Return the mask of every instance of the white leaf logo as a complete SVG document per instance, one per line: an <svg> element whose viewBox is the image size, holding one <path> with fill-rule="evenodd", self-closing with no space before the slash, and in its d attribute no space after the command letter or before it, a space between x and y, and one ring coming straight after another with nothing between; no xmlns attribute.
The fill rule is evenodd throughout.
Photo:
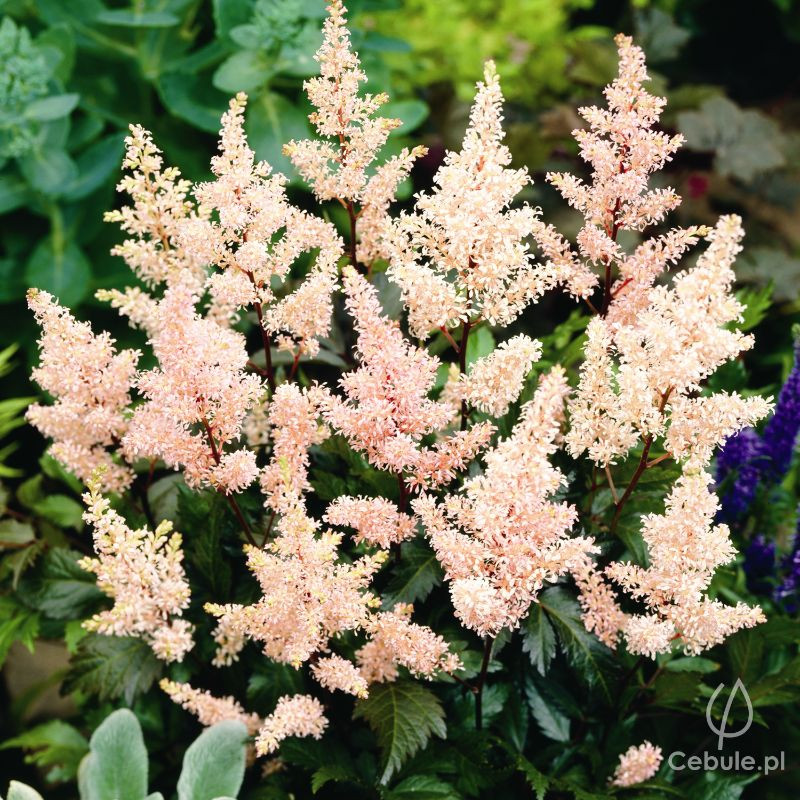
<svg viewBox="0 0 800 800"><path fill-rule="evenodd" d="M741 679L737 678L728 698L723 712L719 727L715 725L711 712L718 695L725 686L722 682L714 691L708 703L706 711L706 720L711 731L718 735L718 749L722 750L724 739L729 738L735 738L741 736L749 730L753 720L753 707L748 693ZM741 694L747 707L748 713L747 723L740 730L733 732L727 731L727 724L733 701L737 693Z"/></svg>

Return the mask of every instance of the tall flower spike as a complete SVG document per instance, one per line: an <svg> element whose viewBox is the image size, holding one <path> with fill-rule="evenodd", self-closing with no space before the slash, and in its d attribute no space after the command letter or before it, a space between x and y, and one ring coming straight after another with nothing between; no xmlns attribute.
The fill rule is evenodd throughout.
<svg viewBox="0 0 800 800"><path fill-rule="evenodd" d="M683 135L669 136L653 129L667 100L649 94L642 86L648 79L643 51L634 45L631 38L620 34L615 39L619 54L619 75L605 90L608 109L592 106L578 109L590 128L573 131L581 156L593 168L590 186L570 173L549 173L546 178L586 220L577 237L578 252L551 226L537 222L533 234L550 265L573 271L576 277L568 287L573 294L587 298L598 282L592 268L599 267L605 278L602 312L614 320L625 321L646 305L646 293L660 273L674 262L708 230L701 226L679 229L645 241L630 256L616 243L619 230L640 231L663 218L680 203L680 198L672 188L649 189L651 173L661 169L683 142Z"/></svg>
<svg viewBox="0 0 800 800"><path fill-rule="evenodd" d="M194 193L201 208L216 211L216 219L198 216L185 220L180 229L181 243L209 264L218 268L209 281L213 318L220 320L231 318L241 307L254 306L262 329L274 335L288 335L293 346L313 355L318 349L318 337L328 333L332 313L331 294L336 284L338 260L342 252L342 243L332 225L291 205L286 197L284 176L274 173L265 161L257 161L244 132L245 94L239 93L230 103L228 111L223 115L219 152L212 160L211 167L216 180L196 185ZM305 281L293 292L279 299L274 293L275 282L288 282L290 269L300 255L318 248L319 252Z"/></svg>
<svg viewBox="0 0 800 800"><path fill-rule="evenodd" d="M243 335L198 316L195 310L196 295L190 285L176 283L168 289L158 306L158 325L151 342L159 366L139 375L135 384L147 401L135 408L122 442L126 457L160 458L176 469L183 467L187 484L193 487L208 485L226 493L235 493L251 484L258 472L254 453L246 448L230 449L240 436L242 423L248 410L260 397L262 390L260 378L243 373L248 358Z"/></svg>
<svg viewBox="0 0 800 800"><path fill-rule="evenodd" d="M515 628L526 614L545 582L554 580L584 561L587 553L597 552L591 539L568 536L577 516L574 506L549 499L565 482L563 474L548 461L555 450L564 413L563 404L569 390L563 370L556 366L542 378L533 400L526 404L512 434L484 456L485 472L465 482L462 494L450 496L440 505L427 495L415 500L412 506L422 520L448 580L456 615L465 626L481 634L494 636L504 627Z"/></svg>
<svg viewBox="0 0 800 800"><path fill-rule="evenodd" d="M164 168L162 154L155 145L150 132L137 125L132 125L126 141L126 152L122 167L131 171L117 185L117 190L129 194L132 204L104 214L105 221L119 223L121 229L132 236L112 249L111 254L122 257L137 277L151 289L163 283L169 285L176 280L192 281L198 289L206 282L206 265L200 252L179 242L178 235L182 224L189 218L207 219L208 209L196 208L188 198L191 184L180 176L180 171L173 167ZM123 291L115 289L97 291L97 297L110 303L131 320L132 325L152 331L155 300L151 294L136 287L128 287Z"/></svg>
<svg viewBox="0 0 800 800"><path fill-rule="evenodd" d="M731 292L734 276L731 265L738 250L742 232L738 216L723 217L707 237L711 243L693 267L675 276L671 286L660 285L647 291L647 303L630 322L614 322L597 317L590 322L586 355L577 392L570 404L572 427L566 438L570 452L576 457L585 450L602 467L625 455L640 438L649 443L661 438L668 453L691 468L702 467L710 463L714 448L745 425L750 425L767 414L772 404L760 397L745 398L724 392L697 397L702 382L725 362L752 346L754 339L729 325L739 319L743 309Z"/></svg>
<svg viewBox="0 0 800 800"><path fill-rule="evenodd" d="M153 533L145 529L130 530L120 515L110 508L109 501L102 496L99 479L90 479L84 499L88 507L83 517L93 528L95 558L83 558L79 563L85 569L96 574L98 587L115 601L113 608L98 613L83 623L84 628L108 635L139 637L148 643L158 657L167 662L180 661L193 646L192 626L181 618L190 601L190 588L185 576L180 534L172 532L172 523L164 520Z"/></svg>
<svg viewBox="0 0 800 800"><path fill-rule="evenodd" d="M359 369L344 375L340 381L345 399L319 388L315 395L323 417L375 466L400 474L409 473L411 484L436 485L452 480L456 470L462 468L488 440L494 428L489 423L481 423L468 430L443 439L430 449L419 445L423 436L444 429L453 417L450 404L433 401L427 396L434 386L439 360L405 340L397 324L383 317L376 290L349 265L342 271L347 307L353 317L358 336L356 348L360 363Z"/></svg>
<svg viewBox="0 0 800 800"><path fill-rule="evenodd" d="M357 54L352 51L346 17L346 9L341 0L331 0L327 7L328 15L323 28L323 42L315 57L320 66L320 75L304 82L304 88L315 111L309 117L320 138L290 142L284 146L284 152L311 187L320 201L337 200L348 212L351 224L351 261L369 264L377 257L386 257L379 238L388 223L388 208L400 182L407 177L415 160L426 152L425 147L406 148L377 168L370 178L368 171L391 132L402 124L399 119L381 117L376 112L389 100L386 94L359 96L360 84L367 80ZM356 256L356 228L361 237Z"/></svg>
<svg viewBox="0 0 800 800"><path fill-rule="evenodd" d="M566 271L552 265L541 267L533 263L526 241L535 226L537 212L529 206L509 208L516 195L531 182L526 170L508 168L512 157L503 142L501 89L493 63L487 62L484 82L479 85L460 153L449 152L434 178L435 188L430 194L419 194L413 213L402 213L385 239L390 259L389 275L399 286L409 314L409 325L414 336L425 338L438 327L455 327L462 321L479 317L499 326L510 324L527 304L567 275Z"/></svg>
<svg viewBox="0 0 800 800"><path fill-rule="evenodd" d="M32 373L33 379L57 400L53 405L32 404L25 416L42 434L54 440L49 449L49 453L84 482L88 482L98 469L103 490L121 492L131 483L134 474L128 467L113 460L109 448L115 447L127 429L126 413L131 402L130 391L140 353L135 350L115 351L113 339L105 332L95 336L88 323L79 322L48 293L32 289L28 293L28 305L42 329L39 340L40 364Z"/></svg>
<svg viewBox="0 0 800 800"><path fill-rule="evenodd" d="M727 526L712 524L718 505L717 497L708 489L711 478L705 471L686 472L678 479L666 501L665 513L644 515L642 519L642 536L648 548L649 567L645 568L625 562L614 562L606 568L606 574L634 598L644 602L648 614L630 616L623 630L630 651L654 657L658 653L669 651L673 639L679 639L687 654L696 654L721 642L736 630L763 622L765 618L759 607L749 607L742 603L731 607L707 598L705 593L717 568L733 559L735 554Z"/></svg>

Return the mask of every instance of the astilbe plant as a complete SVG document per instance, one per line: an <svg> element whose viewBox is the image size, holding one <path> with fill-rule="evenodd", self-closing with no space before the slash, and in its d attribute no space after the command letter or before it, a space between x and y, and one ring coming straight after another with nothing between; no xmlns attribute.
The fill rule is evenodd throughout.
<svg viewBox="0 0 800 800"><path fill-rule="evenodd" d="M733 265L743 231L736 216L724 216L714 228L678 228L646 239L628 253L617 236L661 221L681 200L673 190L648 185L682 141L654 129L665 101L646 92L644 56L628 37L618 36L620 75L606 90L607 108L580 109L589 127L574 132L592 182L557 173L547 178L585 219L574 247L528 205L511 205L531 179L524 168L513 169L504 142L500 80L490 63L479 86L460 152L447 153L429 192L416 195L413 207L391 218L390 201L421 147L379 162L379 152L398 121L377 115L387 97L358 94L365 76L349 41L343 5L332 1L318 58L321 75L305 83L319 139L288 143L285 150L320 200L344 206L351 226L344 241L326 219L291 205L282 176L255 158L243 131L246 97L237 95L224 116L212 181L192 185L164 163L149 133L133 125L127 143L125 191L132 204L109 214L131 237L116 249L145 286L99 293L147 334L156 366L137 371L138 351L116 349L107 334L95 335L46 293L31 290L28 302L42 328L41 365L33 375L57 402L29 409L28 420L53 440L51 454L88 485L86 521L94 528L97 558L83 561L116 605L85 623L95 631L140 636L166 661L180 660L192 647L192 626L182 615L190 600L178 537L163 523L153 532L131 530L111 506L114 497L163 467L179 470L190 489L210 488L224 496L241 527L249 569L261 592L254 602L206 603L205 611L217 618L215 666L231 665L251 641L271 660L309 671L322 689L362 697L405 672L422 679L460 681L476 698L476 726L482 723L481 700L495 638L519 627L548 584L575 580L586 627L609 646L652 657L679 647L694 655L763 620L760 608L725 604L706 593L716 570L736 557L706 471L718 444L769 413L768 400L703 390L709 375L754 343L735 327L743 309L732 293ZM529 380L542 343L518 333L478 359L467 357L476 330L510 325L531 302L560 285L591 310L582 364L574 376L556 363ZM412 604L382 602L384 576L403 565L405 544L427 538L444 571L456 620L484 639L483 663L470 674L453 646L436 630L412 621ZM245 723L259 755L275 752L286 736L321 736L328 726L326 693L284 695L264 720L231 697L220 697L167 678L161 688L207 726L227 718ZM643 474L671 462L681 467L662 511L640 519L648 563L606 559L607 546ZM385 480L383 493L338 496L322 507L309 474L320 446L333 435ZM352 325L352 349L338 383L308 383L300 359L318 354L341 298ZM601 524L565 496L570 482L564 453L593 464L593 492L604 482L614 501ZM619 787L645 780L658 770L661 751L647 742L626 752L612 780ZM385 265L403 300L409 334L385 312L371 276ZM665 272L703 238L709 243L694 265L669 277ZM449 367L424 344L431 336L455 354ZM631 458L626 487L615 487L614 470ZM280 349L289 352L291 369L279 369L272 356ZM264 512L254 512L255 485L260 489ZM256 353L244 332L256 324Z"/></svg>

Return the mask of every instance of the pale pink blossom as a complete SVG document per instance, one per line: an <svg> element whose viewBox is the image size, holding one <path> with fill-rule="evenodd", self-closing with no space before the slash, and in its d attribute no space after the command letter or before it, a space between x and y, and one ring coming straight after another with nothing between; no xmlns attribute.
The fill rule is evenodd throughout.
<svg viewBox="0 0 800 800"><path fill-rule="evenodd" d="M611 781L614 786L626 787L647 781L657 773L663 758L661 748L652 744L648 741L644 741L640 746L631 746L621 757Z"/></svg>
<svg viewBox="0 0 800 800"><path fill-rule="evenodd" d="M272 457L270 463L262 470L260 478L262 492L266 497L266 505L277 513L283 513L299 502L302 495L311 488L308 479L308 448L324 441L328 434L327 429L318 422L318 412L308 394L295 385L286 383L279 386L269 407L268 418L272 433Z"/></svg>
<svg viewBox="0 0 800 800"><path fill-rule="evenodd" d="M428 627L411 622L412 605L408 604L398 604L390 611L378 612L369 619L365 627L370 636L369 641L357 653L359 668L367 683L378 682L390 682L396 679L398 666L406 667L414 676L430 679L438 673L451 673L461 668L461 661L457 655L450 652L448 643Z"/></svg>
<svg viewBox="0 0 800 800"><path fill-rule="evenodd" d="M328 14L323 27L323 42L315 56L320 68L320 75L305 81L304 88L314 111L309 117L320 139L292 141L284 146L284 151L321 201L336 199L343 203L363 200L380 214L384 201L393 196L396 185L409 170L408 160L419 154L405 153L368 181L367 168L373 163L392 130L402 125L399 119L380 117L377 110L389 100L386 94L360 94L360 84L367 80L357 54L352 50L346 18L346 9L341 0L331 0L327 7Z"/></svg>
<svg viewBox="0 0 800 800"><path fill-rule="evenodd" d="M130 460L137 457L160 458L170 467L183 469L186 482L191 487L209 485L226 493L237 492L252 483L258 472L254 453L246 449L233 449L240 436L243 419L262 393L261 379L244 371L248 358L244 338L241 334L199 316L195 309L196 295L191 287L178 282L169 287L158 307L158 328L150 341L159 366L138 375L135 385L146 401L135 409L122 440L123 451Z"/></svg>
<svg viewBox="0 0 800 800"><path fill-rule="evenodd" d="M759 606L749 607L741 603L731 607L707 598L705 594L717 568L733 560L735 553L727 524L713 524L720 503L709 487L711 476L703 470L686 471L676 482L666 501L664 514L647 514L642 517L642 537L648 549L649 566L645 567L625 562L612 562L605 570L607 575L635 599L642 601L648 610L647 616L631 616L622 632L633 637L627 642L630 650L654 657L657 653L669 651L672 639L677 639L688 654L695 654L722 641L731 633L743 627L751 627L765 620Z"/></svg>
<svg viewBox="0 0 800 800"><path fill-rule="evenodd" d="M316 660L311 667L311 672L320 685L331 691L338 690L362 698L367 697L368 693L366 681L358 669L352 662L337 655L331 655Z"/></svg>
<svg viewBox="0 0 800 800"><path fill-rule="evenodd" d="M328 721L323 712L323 707L317 699L310 695L290 695L280 697L273 713L265 718L257 736L255 746L258 755L265 755L276 751L282 740L292 736L320 738L327 727Z"/></svg>
<svg viewBox="0 0 800 800"><path fill-rule="evenodd" d="M455 327L462 321L479 316L496 325L509 325L529 303L568 275L563 264L534 265L526 239L532 235L538 213L526 204L511 208L512 200L531 182L526 169L510 169L511 155L503 140L502 94L493 62L487 62L483 81L479 85L460 153L448 152L434 179L434 191L418 195L413 212L401 214L384 238L390 276L399 286L409 314L409 327L415 336L426 339L438 327Z"/></svg>
<svg viewBox="0 0 800 800"><path fill-rule="evenodd" d="M567 572L596 549L591 539L569 536L577 515L574 506L550 499L565 482L564 476L548 459L557 449L568 387L563 370L557 366L543 376L533 399L523 407L521 416L511 435L483 456L485 471L464 482L463 491L449 496L441 504L424 495L412 504L422 521L451 586L451 594L457 618L481 635L495 635L504 627L516 628L544 584Z"/></svg>
<svg viewBox="0 0 800 800"><path fill-rule="evenodd" d="M106 635L139 637L148 643L159 658L168 662L181 660L193 646L192 626L181 618L190 601L190 589L183 567L182 536L172 531L172 523L165 520L152 533L145 528L131 530L102 494L99 479L90 479L84 499L88 507L83 519L92 526L96 557L85 557L79 562L82 568L96 574L98 588L114 600L113 608L99 612L83 623L84 628Z"/></svg>
<svg viewBox="0 0 800 800"><path fill-rule="evenodd" d="M102 490L121 492L134 480L132 470L112 458L112 452L127 429L127 412L131 402L130 390L140 352L136 350L115 350L113 339L105 332L95 335L88 323L78 321L48 293L32 289L28 293L28 304L42 330L39 340L40 364L32 371L32 378L56 400L52 405L32 404L26 412L26 419L44 435L54 440L48 452L83 482L88 482L97 469Z"/></svg>
<svg viewBox="0 0 800 800"><path fill-rule="evenodd" d="M420 446L423 436L446 428L452 418L452 409L449 404L430 399L429 395L435 382L439 360L407 341L396 323L383 316L376 290L349 265L342 271L347 307L353 317L357 333L356 352L359 359L359 368L346 374L339 380L345 396L341 397L321 388L315 394L320 411L325 420L376 466L399 474L408 473L411 484L436 485L451 480L457 470L464 466L487 441L493 429L488 423L482 423L465 432L460 432L440 440L431 448Z"/></svg>
<svg viewBox="0 0 800 800"><path fill-rule="evenodd" d="M502 343L492 352L472 364L466 375L462 377L463 397L469 404L479 410L497 417L504 415L508 410L510 404L518 398L522 390L525 379L533 364L541 355L541 343L523 334L519 334Z"/></svg>
<svg viewBox="0 0 800 800"><path fill-rule="evenodd" d="M331 525L352 527L356 530L355 542L365 541L382 548L388 548L393 545L414 537L415 531L415 523L413 517L398 510L395 504L384 498L372 498L343 496L335 499L328 507L324 519Z"/></svg>

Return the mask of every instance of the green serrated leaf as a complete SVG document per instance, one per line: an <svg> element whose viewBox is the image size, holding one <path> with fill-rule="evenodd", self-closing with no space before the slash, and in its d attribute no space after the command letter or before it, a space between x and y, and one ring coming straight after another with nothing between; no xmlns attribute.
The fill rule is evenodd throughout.
<svg viewBox="0 0 800 800"><path fill-rule="evenodd" d="M550 664L556 653L556 637L552 626L541 606L534 601L522 628L523 650L529 655L531 662L542 675L546 674Z"/></svg>
<svg viewBox="0 0 800 800"><path fill-rule="evenodd" d="M557 708L542 695L532 681L527 681L525 687L525 693L530 710L542 734L553 741L564 742L570 741L570 720Z"/></svg>
<svg viewBox="0 0 800 800"><path fill-rule="evenodd" d="M178 800L212 800L223 795L236 796L241 786L245 769L247 730L242 722L230 720L225 720L205 730L191 745L184 756L182 769L178 784Z"/></svg>
<svg viewBox="0 0 800 800"><path fill-rule="evenodd" d="M539 598L540 605L547 615L556 632L560 646L568 660L582 678L590 685L598 688L608 703L613 702L614 696L613 681L618 670L611 651L586 631L582 621L580 607L576 600L567 593L563 587L555 586L542 593Z"/></svg>
<svg viewBox="0 0 800 800"><path fill-rule="evenodd" d="M380 782L385 784L407 759L426 745L432 734L444 738L446 734L445 714L439 701L433 692L418 683L407 681L398 681L393 683L381 684L371 687L370 696L356 705L353 718L366 720L376 736L383 758Z"/></svg>
<svg viewBox="0 0 800 800"><path fill-rule="evenodd" d="M535 792L537 800L545 800L546 794L550 784L549 778L535 767L530 761L521 756L518 758L518 767L523 773L528 783Z"/></svg>
<svg viewBox="0 0 800 800"><path fill-rule="evenodd" d="M412 603L423 601L435 587L441 584L443 573L434 551L424 541L412 541L403 544L401 562L394 569L390 580L382 593L383 607L388 610L398 603Z"/></svg>
<svg viewBox="0 0 800 800"><path fill-rule="evenodd" d="M62 547L49 548L35 570L25 575L19 586L18 595L26 604L53 619L75 619L81 617L104 597L96 585L94 574L86 571L78 565L79 554Z"/></svg>
<svg viewBox="0 0 800 800"><path fill-rule="evenodd" d="M122 697L130 704L139 693L146 692L161 672L161 664L155 656L149 646L140 640L130 637L118 637L89 634L80 642L76 655L71 659L69 672L64 681L63 688L65 692L80 691L97 696L101 701Z"/></svg>
<svg viewBox="0 0 800 800"><path fill-rule="evenodd" d="M383 796L388 800L461 800L461 796L452 785L436 777L427 775L414 775L401 781Z"/></svg>

